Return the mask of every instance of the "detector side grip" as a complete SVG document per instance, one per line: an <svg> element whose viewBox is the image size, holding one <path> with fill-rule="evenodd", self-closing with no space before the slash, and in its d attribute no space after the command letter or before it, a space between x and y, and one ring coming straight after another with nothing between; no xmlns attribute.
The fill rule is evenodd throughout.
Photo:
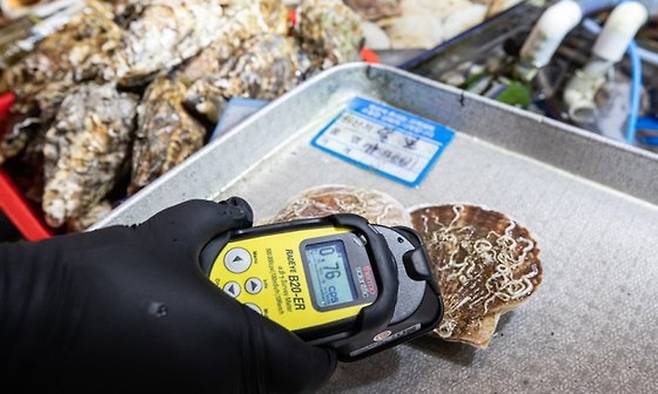
<svg viewBox="0 0 658 394"><path fill-rule="evenodd" d="M340 355L346 355L360 346L365 342L370 342L375 335L386 329L393 316L397 299L397 292L399 284L394 258L389 249L383 236L374 230L364 218L351 214L336 214L325 218L337 227L346 227L355 229L364 236L368 244L367 248L374 267L377 271L378 296L375 302L361 309L356 319L355 326L357 334L338 340L332 344Z"/></svg>

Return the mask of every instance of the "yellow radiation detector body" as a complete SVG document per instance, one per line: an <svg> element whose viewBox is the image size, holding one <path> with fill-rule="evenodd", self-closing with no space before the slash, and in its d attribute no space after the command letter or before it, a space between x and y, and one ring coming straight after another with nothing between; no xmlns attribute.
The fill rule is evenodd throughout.
<svg viewBox="0 0 658 394"><path fill-rule="evenodd" d="M417 235L410 229L371 225L364 219L355 215L340 214L318 219L301 220L240 230L215 239L204 248L201 255L201 266L212 282L228 295L265 317L296 333L303 339L314 344L333 347L343 360L357 359L431 330L441 317L442 306L438 289L432 278L426 254Z"/></svg>

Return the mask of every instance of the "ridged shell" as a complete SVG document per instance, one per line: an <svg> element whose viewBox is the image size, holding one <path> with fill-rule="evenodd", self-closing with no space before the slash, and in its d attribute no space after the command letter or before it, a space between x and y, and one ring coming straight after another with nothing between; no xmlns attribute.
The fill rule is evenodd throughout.
<svg viewBox="0 0 658 394"><path fill-rule="evenodd" d="M329 185L308 189L293 197L281 211L266 222L269 223L285 222L297 219L321 217L338 213L352 213L362 216L372 223L393 226L401 225L410 226L410 218L403 205L387 194L374 190L366 190L349 186L337 185Z"/></svg>
<svg viewBox="0 0 658 394"><path fill-rule="evenodd" d="M413 227L420 233L432 262L434 275L440 287L445 306L444 318L435 331L436 335L447 340L462 342L478 347L486 347L491 339L498 319L498 315L512 309L526 300L536 292L542 280L543 274L537 244L526 228L501 213L470 205L444 205L416 209L411 212Z"/></svg>

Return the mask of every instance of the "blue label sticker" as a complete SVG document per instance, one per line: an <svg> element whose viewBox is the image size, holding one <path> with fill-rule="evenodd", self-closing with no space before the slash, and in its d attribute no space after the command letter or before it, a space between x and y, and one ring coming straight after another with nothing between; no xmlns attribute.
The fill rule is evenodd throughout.
<svg viewBox="0 0 658 394"><path fill-rule="evenodd" d="M418 187L441 154L454 137L454 131L441 124L383 104L357 97L352 100L345 109L338 115L313 138L312 145L339 158L411 187Z"/></svg>

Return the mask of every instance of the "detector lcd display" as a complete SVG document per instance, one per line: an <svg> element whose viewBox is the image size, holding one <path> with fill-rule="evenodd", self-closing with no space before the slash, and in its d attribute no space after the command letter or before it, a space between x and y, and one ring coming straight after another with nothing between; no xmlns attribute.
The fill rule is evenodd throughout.
<svg viewBox="0 0 658 394"><path fill-rule="evenodd" d="M354 287L344 245L341 240L332 241L310 244L305 246L304 251L312 286L312 295L315 301L316 306L320 309L327 309L339 305L355 301Z"/></svg>

